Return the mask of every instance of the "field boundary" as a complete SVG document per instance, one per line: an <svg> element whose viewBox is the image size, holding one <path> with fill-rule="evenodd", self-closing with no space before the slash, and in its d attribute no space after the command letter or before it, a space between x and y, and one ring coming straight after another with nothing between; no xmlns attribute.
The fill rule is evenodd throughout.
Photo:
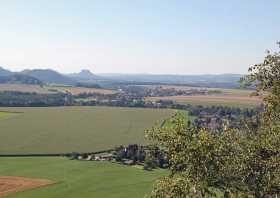
<svg viewBox="0 0 280 198"><path fill-rule="evenodd" d="M0 113L11 113L20 114L25 112L14 111L10 111L0 110ZM2 107L2 106L1 105L1 107Z"/></svg>
<svg viewBox="0 0 280 198"><path fill-rule="evenodd" d="M0 154L0 157L61 157L69 155L71 153L58 153L54 154Z"/></svg>
<svg viewBox="0 0 280 198"><path fill-rule="evenodd" d="M94 152L79 152L63 153L52 153L38 154L34 153L26 154L0 154L0 157L64 157L72 155L74 153L83 153L94 154L98 154L107 152L111 152L115 150L116 149L105 149L107 150L103 150Z"/></svg>

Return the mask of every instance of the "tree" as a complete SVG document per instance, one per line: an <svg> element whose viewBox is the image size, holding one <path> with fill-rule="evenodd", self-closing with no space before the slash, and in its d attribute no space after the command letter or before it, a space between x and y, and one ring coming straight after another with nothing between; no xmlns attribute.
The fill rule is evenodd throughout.
<svg viewBox="0 0 280 198"><path fill-rule="evenodd" d="M264 99L264 111L261 116L260 127L254 131L250 131L249 136L248 153L246 161L246 168L247 176L245 177L245 181L250 191L252 191L255 197L268 197L274 195L280 194L280 120L280 52L271 53L268 51L263 63L252 66L249 70L250 74L242 80L244 84L251 85L253 82L256 86L256 95L261 95ZM278 43L278 44L280 48L280 43Z"/></svg>
<svg viewBox="0 0 280 198"><path fill-rule="evenodd" d="M166 154L169 161L170 175L157 183L154 190L151 194L151 197L176 197L173 193L178 192L183 197L211 197L216 196L218 192L232 191L233 192L240 188L239 181L241 180L241 176L239 175L240 169L238 165L244 159L242 156L239 140L239 135L233 130L229 129L225 129L223 133L219 135L208 131L204 129L199 129L186 120L184 116L179 113L169 122L173 124L168 124L162 127L156 126L147 131L147 136L157 141L159 147L163 149ZM165 189L164 196L159 196L161 190L158 189Z"/></svg>
<svg viewBox="0 0 280 198"><path fill-rule="evenodd" d="M151 170L155 168L156 168L156 162L154 156L153 156L149 153L145 156L144 165L144 170Z"/></svg>
<svg viewBox="0 0 280 198"><path fill-rule="evenodd" d="M271 53L270 51L267 51L267 54L262 64L257 64L249 68L250 74L245 77L241 81L245 86L252 85L252 84L256 85L256 90L255 94L260 95L264 97L265 111L263 118L265 122L263 124L268 125L266 124L272 125L276 123L280 124L279 123L280 119L280 113L279 115L280 109L280 52ZM278 42L279 47L280 49L280 42Z"/></svg>
<svg viewBox="0 0 280 198"><path fill-rule="evenodd" d="M255 65L249 69L250 74L242 80L243 83L256 85L256 93L263 96L264 100L264 111L261 115L260 124L252 130L249 126L247 129L229 129L226 124L221 133L218 134L206 129L200 128L186 121L185 117L179 114L169 121L171 122L162 126L156 126L146 132L148 138L157 142L158 145L167 155L169 162L170 175L158 181L155 185L153 191L147 196L156 198L167 197L229 197L277 197L280 193L280 100L280 52L272 54L269 52L262 64Z"/></svg>

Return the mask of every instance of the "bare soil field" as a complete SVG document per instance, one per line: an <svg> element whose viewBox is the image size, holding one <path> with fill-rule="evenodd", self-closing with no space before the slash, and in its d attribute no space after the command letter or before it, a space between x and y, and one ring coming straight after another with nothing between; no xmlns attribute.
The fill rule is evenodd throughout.
<svg viewBox="0 0 280 198"><path fill-rule="evenodd" d="M53 182L49 180L41 179L33 179L24 177L6 176L0 176L0 198L4 197L8 195L27 190L42 187L47 186L53 184Z"/></svg>
<svg viewBox="0 0 280 198"><path fill-rule="evenodd" d="M172 100L183 104L204 105L222 105L226 106L249 107L260 105L262 101L260 97L256 97L240 94L222 94L220 95L203 95L183 96L178 96L158 97L151 97L146 99L149 100L153 101L160 100Z"/></svg>
<svg viewBox="0 0 280 198"><path fill-rule="evenodd" d="M112 94L116 93L116 91L107 89L102 89L92 88L76 87L61 87L62 90L69 92L74 95L77 95L83 93L91 93L108 94Z"/></svg>

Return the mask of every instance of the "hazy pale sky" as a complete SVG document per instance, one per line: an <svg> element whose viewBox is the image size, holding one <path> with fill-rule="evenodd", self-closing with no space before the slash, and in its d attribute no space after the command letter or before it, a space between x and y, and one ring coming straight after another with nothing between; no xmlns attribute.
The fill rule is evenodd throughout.
<svg viewBox="0 0 280 198"><path fill-rule="evenodd" d="M276 41L280 41L280 0L234 0L230 1L216 0L98 0L0 0L0 65L11 70L20 70L26 68L49 68L68 73L78 71L82 69L89 69L95 73L147 73L170 74L241 73L245 73L250 65L262 61L265 49L276 49Z"/></svg>

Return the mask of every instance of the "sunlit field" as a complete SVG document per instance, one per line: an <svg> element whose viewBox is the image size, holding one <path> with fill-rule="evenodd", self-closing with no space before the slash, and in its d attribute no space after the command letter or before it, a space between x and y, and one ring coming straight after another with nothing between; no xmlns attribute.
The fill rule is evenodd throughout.
<svg viewBox="0 0 280 198"><path fill-rule="evenodd" d="M0 111L21 112L15 115L8 113L0 113L0 126L1 130L0 137L0 154L11 153L17 153L21 154L32 153L51 153L80 152L91 152L113 148L122 144L131 144L135 143L142 144L148 143L144 136L144 130L149 128L156 123L172 116L175 112L174 110L164 109L119 108L105 107L46 107L44 108L0 108Z"/></svg>

